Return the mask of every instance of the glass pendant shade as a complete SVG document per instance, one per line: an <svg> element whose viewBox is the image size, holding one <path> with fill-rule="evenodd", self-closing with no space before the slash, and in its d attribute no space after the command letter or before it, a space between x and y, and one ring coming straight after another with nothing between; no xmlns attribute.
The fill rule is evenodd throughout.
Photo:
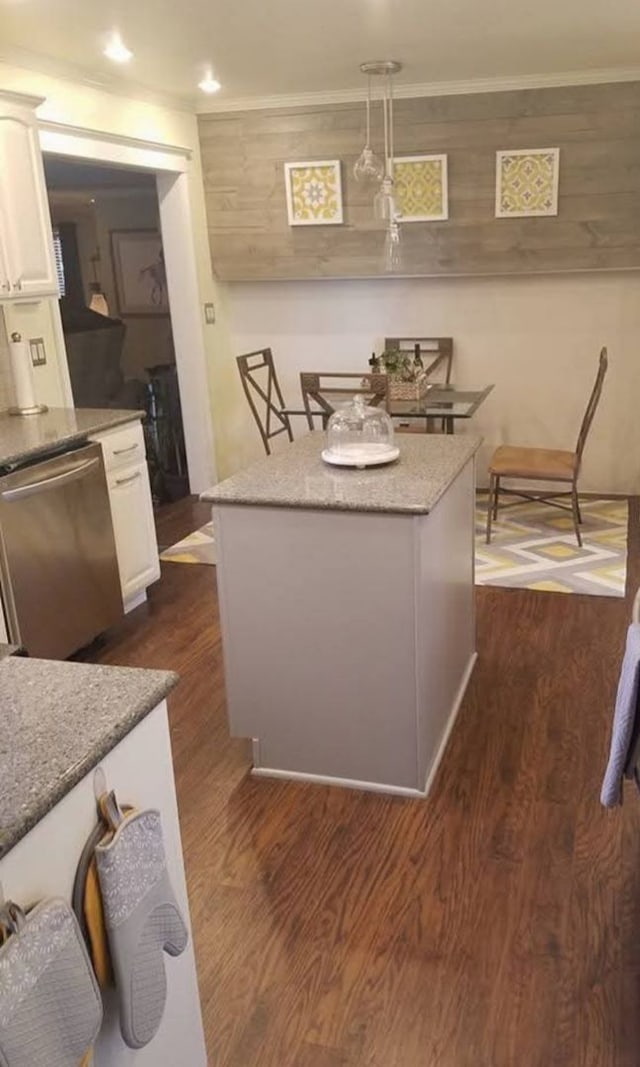
<svg viewBox="0 0 640 1067"><path fill-rule="evenodd" d="M354 167L354 177L356 181L366 182L371 181L381 181L385 172L384 165L371 149L371 76L368 74L366 110L366 134L365 145Z"/></svg>
<svg viewBox="0 0 640 1067"><path fill-rule="evenodd" d="M385 176L379 189L375 195L373 205L375 218L379 221L391 222L395 217L396 211L393 182L389 176Z"/></svg>
<svg viewBox="0 0 640 1067"><path fill-rule="evenodd" d="M354 167L354 176L357 181L363 182L367 181L372 182L378 182L382 181L384 173L384 167L382 162L367 144L364 148Z"/></svg>
<svg viewBox="0 0 640 1067"><path fill-rule="evenodd" d="M393 272L399 270L402 266L402 253L400 231L397 221L394 218L389 224L385 241L384 266L386 272Z"/></svg>

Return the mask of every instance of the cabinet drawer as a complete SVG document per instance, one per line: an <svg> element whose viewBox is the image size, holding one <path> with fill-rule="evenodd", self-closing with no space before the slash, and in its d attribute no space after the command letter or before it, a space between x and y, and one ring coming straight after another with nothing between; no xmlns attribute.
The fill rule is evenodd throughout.
<svg viewBox="0 0 640 1067"><path fill-rule="evenodd" d="M137 420L122 427L94 436L93 440L98 441L102 446L105 468L107 472L142 462L145 458L145 445L141 422Z"/></svg>

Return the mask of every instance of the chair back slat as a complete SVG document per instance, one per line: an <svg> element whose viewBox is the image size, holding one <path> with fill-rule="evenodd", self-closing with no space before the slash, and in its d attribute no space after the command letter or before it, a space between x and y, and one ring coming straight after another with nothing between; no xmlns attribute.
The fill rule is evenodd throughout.
<svg viewBox="0 0 640 1067"><path fill-rule="evenodd" d="M593 389L588 402L581 426L576 447L576 452L579 466L585 445L602 392L604 379L608 368L608 358L606 346L600 352L598 369Z"/></svg>
<svg viewBox="0 0 640 1067"><path fill-rule="evenodd" d="M239 356L236 360L245 394L260 433L266 453L271 454L270 441L279 434L286 433L291 442L293 438L289 417L283 412L284 400L279 386L271 349L267 348Z"/></svg>
<svg viewBox="0 0 640 1067"><path fill-rule="evenodd" d="M425 364L425 372L428 377L432 377L439 367L443 367L445 375L444 382L449 385L451 376L453 353L453 338L449 337L386 337L385 342L385 351L396 351L419 354ZM426 365L424 356L429 357L434 356L432 362Z"/></svg>
<svg viewBox="0 0 640 1067"><path fill-rule="evenodd" d="M364 395L369 406L378 406L386 401L387 381L387 374L332 372L301 372L300 377L300 384L304 407L309 428L314 430L314 417L321 417L323 427L327 425L328 419L335 409L326 396L341 394L344 398L345 392L351 396ZM312 402L317 406L314 410ZM335 382L339 384L326 384Z"/></svg>

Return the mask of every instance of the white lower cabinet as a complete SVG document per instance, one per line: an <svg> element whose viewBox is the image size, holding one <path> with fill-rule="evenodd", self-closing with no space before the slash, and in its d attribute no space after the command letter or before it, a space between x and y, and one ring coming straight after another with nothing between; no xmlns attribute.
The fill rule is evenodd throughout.
<svg viewBox="0 0 640 1067"><path fill-rule="evenodd" d="M160 577L160 570L147 466L145 462L108 474L107 477L123 598L125 605Z"/></svg>
<svg viewBox="0 0 640 1067"><path fill-rule="evenodd" d="M147 587L160 577L160 569L151 494L141 424L137 421L109 433L95 437L103 449L123 600L126 610L143 600Z"/></svg>

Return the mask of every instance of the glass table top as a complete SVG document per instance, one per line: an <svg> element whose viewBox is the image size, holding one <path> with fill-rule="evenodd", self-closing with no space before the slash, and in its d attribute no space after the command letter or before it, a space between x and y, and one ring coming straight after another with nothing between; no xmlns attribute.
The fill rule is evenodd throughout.
<svg viewBox="0 0 640 1067"><path fill-rule="evenodd" d="M453 385L434 383L429 385L426 395L422 399L402 400L387 398L386 409L393 418L459 419L471 418L494 388L493 384L481 388L471 389L460 389ZM331 410L351 401L354 393L347 390L332 390L326 393L320 390L323 401L329 405ZM291 416L307 414L302 407L284 407L283 414ZM326 411L312 410L313 415L328 417Z"/></svg>

